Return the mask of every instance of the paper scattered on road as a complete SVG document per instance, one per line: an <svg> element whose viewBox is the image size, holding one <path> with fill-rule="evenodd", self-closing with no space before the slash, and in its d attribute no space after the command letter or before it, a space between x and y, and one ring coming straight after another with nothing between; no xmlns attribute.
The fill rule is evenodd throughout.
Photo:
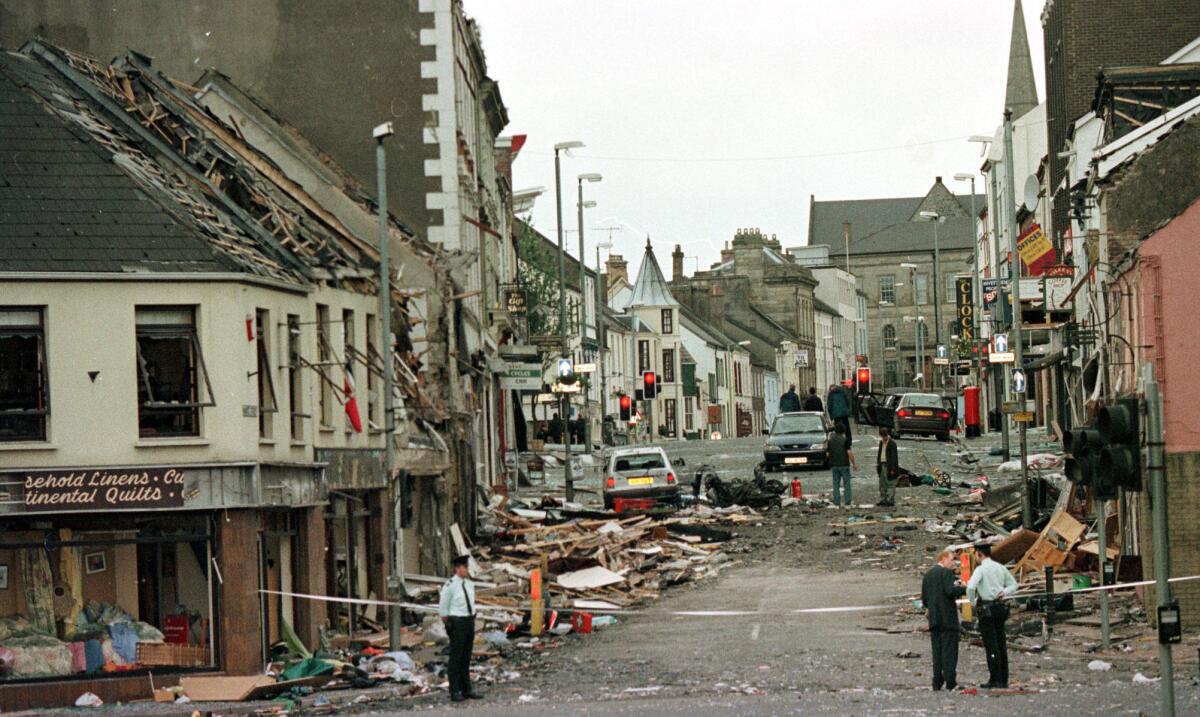
<svg viewBox="0 0 1200 717"><path fill-rule="evenodd" d="M1099 659L1088 662L1088 669L1094 671L1106 671L1111 670L1112 664Z"/></svg>
<svg viewBox="0 0 1200 717"><path fill-rule="evenodd" d="M625 580L621 575L599 566L562 574L557 579L557 583L564 588L586 590L624 582Z"/></svg>

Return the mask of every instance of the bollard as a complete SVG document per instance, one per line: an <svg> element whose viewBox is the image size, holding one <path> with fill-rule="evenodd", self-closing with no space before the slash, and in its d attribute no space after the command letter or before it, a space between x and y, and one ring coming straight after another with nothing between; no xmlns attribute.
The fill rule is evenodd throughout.
<svg viewBox="0 0 1200 717"><path fill-rule="evenodd" d="M963 551L960 557L960 578L964 586L969 582L971 574L971 558L967 551ZM968 602L964 602L962 606L962 621L971 621L973 617L972 605Z"/></svg>
<svg viewBox="0 0 1200 717"><path fill-rule="evenodd" d="M543 625L542 574L541 569L535 569L530 571L530 598L531 602L530 621L530 631L532 636L541 636Z"/></svg>

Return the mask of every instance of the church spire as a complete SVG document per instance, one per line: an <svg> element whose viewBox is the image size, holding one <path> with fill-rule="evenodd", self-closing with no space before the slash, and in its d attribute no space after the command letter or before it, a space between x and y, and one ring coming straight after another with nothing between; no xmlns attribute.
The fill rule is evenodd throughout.
<svg viewBox="0 0 1200 717"><path fill-rule="evenodd" d="M1011 36L1005 99L1005 108L1012 110L1014 119L1018 118L1035 108L1038 104L1036 86L1021 0L1015 0Z"/></svg>

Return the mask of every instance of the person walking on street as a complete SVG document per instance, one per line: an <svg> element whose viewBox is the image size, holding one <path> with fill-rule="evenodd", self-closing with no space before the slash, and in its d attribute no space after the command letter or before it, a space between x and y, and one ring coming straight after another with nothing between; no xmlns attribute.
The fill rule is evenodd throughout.
<svg viewBox="0 0 1200 717"><path fill-rule="evenodd" d="M794 384L789 387L788 391L783 394L780 399L779 409L781 413L796 412L801 410L801 403Z"/></svg>
<svg viewBox="0 0 1200 717"><path fill-rule="evenodd" d="M1007 646L1005 624L1010 610L1004 599L1018 590L1018 584L1006 567L990 558L991 546L981 542L973 547L981 561L971 576L966 589L967 596L974 608L986 654L990 680L982 688L1007 688L1009 681Z"/></svg>
<svg viewBox="0 0 1200 717"><path fill-rule="evenodd" d="M880 441L877 456L877 467L879 491L880 495L879 506L891 507L895 505L895 489L899 474L898 449L887 428L879 428Z"/></svg>
<svg viewBox="0 0 1200 717"><path fill-rule="evenodd" d="M957 686L957 668L960 634L960 623L956 601L966 591L954 572L955 554L950 551L943 551L939 556L936 564L925 573L922 581L921 600L926 612L930 634L933 665L932 680L932 690L955 690Z"/></svg>
<svg viewBox="0 0 1200 717"><path fill-rule="evenodd" d="M803 411L809 411L824 412L824 407L822 401L818 395L815 387L810 387L808 395L804 401L803 406Z"/></svg>
<svg viewBox="0 0 1200 717"><path fill-rule="evenodd" d="M438 611L449 637L449 654L447 668L451 701L459 702L469 699L481 699L482 695L472 688L469 671L475 632L475 588L469 577L469 556L458 556L453 559L453 576L442 587Z"/></svg>
<svg viewBox="0 0 1200 717"><path fill-rule="evenodd" d="M828 464L831 468L833 485L832 492L834 505L839 509L843 507L842 496L844 492L845 506L849 507L852 503L852 491L851 486L852 470L857 470L857 465L844 429L841 425L834 425L834 435L829 440L827 447Z"/></svg>
<svg viewBox="0 0 1200 717"><path fill-rule="evenodd" d="M849 419L852 413L851 397L848 390L841 386L835 384L830 386L827 402L828 415L835 424L843 426L848 443L852 444L852 437Z"/></svg>

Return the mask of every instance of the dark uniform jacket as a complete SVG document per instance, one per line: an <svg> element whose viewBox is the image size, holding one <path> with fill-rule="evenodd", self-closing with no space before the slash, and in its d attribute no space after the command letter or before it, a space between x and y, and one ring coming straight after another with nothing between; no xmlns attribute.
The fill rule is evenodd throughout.
<svg viewBox="0 0 1200 717"><path fill-rule="evenodd" d="M952 570L935 564L925 575L922 582L922 601L926 610L930 630L960 630L960 622L955 600L965 594L965 586L955 585L956 575Z"/></svg>

